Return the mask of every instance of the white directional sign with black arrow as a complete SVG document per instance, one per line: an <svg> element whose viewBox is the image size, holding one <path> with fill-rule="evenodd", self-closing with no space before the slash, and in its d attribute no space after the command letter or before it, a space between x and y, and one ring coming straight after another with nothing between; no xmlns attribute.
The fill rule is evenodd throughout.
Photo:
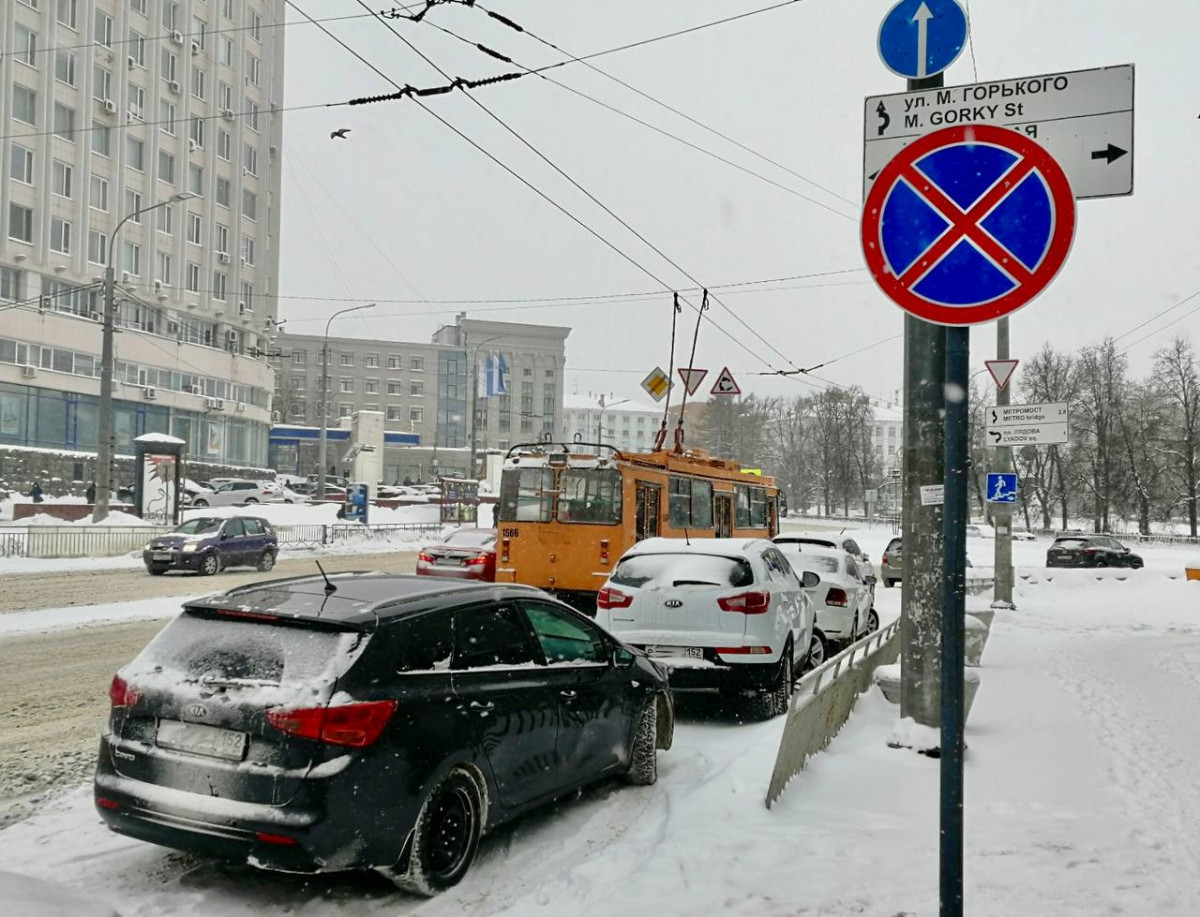
<svg viewBox="0 0 1200 917"><path fill-rule="evenodd" d="M987 445L992 447L1066 444L1069 440L1069 406L1065 403L991 406L986 409L985 434Z"/></svg>
<svg viewBox="0 0 1200 917"><path fill-rule="evenodd" d="M882 167L914 139L945 127L966 124L993 124L1012 128L1036 140L1063 167L1076 199L1129 195L1133 192L1134 65L1123 65L1103 68L870 97L866 99L864 135L864 197Z"/></svg>

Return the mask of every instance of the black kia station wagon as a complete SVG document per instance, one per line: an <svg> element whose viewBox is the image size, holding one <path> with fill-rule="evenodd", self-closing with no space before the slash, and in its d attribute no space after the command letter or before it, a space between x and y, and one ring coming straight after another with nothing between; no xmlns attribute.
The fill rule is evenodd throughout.
<svg viewBox="0 0 1200 917"><path fill-rule="evenodd" d="M110 716L103 732L94 784L96 809L113 831L172 848L245 860L263 868L305 872L376 868L416 894L433 894L459 883L475 856L481 834L500 823L591 782L616 775L638 785L656 782L657 751L671 746L675 721L664 672L643 654L621 643L585 617L534 588L367 573L274 580L194 601L112 679Z"/></svg>

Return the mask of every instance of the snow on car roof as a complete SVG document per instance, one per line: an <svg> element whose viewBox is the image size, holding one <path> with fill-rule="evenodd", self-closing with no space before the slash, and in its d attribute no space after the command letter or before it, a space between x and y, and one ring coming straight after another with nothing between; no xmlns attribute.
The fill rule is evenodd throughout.
<svg viewBox="0 0 1200 917"><path fill-rule="evenodd" d="M689 539L679 538L656 537L643 540L628 550L627 555L659 553L669 553L723 556L747 554L754 550L771 547L772 543L764 539L726 538L693 538Z"/></svg>
<svg viewBox="0 0 1200 917"><path fill-rule="evenodd" d="M792 547L803 549L795 553L804 555L841 558L846 556L846 552L837 547L810 542L788 541L777 541L776 546L786 548Z"/></svg>

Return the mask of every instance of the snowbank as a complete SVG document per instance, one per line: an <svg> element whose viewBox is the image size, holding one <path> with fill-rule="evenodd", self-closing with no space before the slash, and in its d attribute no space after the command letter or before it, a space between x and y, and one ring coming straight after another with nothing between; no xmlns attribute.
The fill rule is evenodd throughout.
<svg viewBox="0 0 1200 917"><path fill-rule="evenodd" d="M263 503L247 506L221 507L209 507L184 510L183 520L204 516L226 518L238 516L256 516L266 519L274 525L316 525L345 523L337 516L340 505L335 503L303 504ZM370 512L370 524L409 523L439 523L439 505L401 507L394 509L372 506Z"/></svg>
<svg viewBox="0 0 1200 917"><path fill-rule="evenodd" d="M39 513L13 522L12 526L90 526L95 525L90 516L74 521L65 520L45 513ZM98 524L103 527L116 526L147 526L152 524L132 514L114 510L110 512L104 521Z"/></svg>
<svg viewBox="0 0 1200 917"><path fill-rule="evenodd" d="M104 904L96 901L90 895L85 897L60 884L15 873L0 871L0 902L4 903L6 917L120 917L116 911Z"/></svg>

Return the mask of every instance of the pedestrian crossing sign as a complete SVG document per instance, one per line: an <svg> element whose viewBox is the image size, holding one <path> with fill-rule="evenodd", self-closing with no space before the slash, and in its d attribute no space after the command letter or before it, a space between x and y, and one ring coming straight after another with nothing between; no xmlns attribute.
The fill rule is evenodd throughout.
<svg viewBox="0 0 1200 917"><path fill-rule="evenodd" d="M665 372L660 367L656 367L641 383L643 389L652 397L655 402L661 401L672 387L672 382Z"/></svg>

